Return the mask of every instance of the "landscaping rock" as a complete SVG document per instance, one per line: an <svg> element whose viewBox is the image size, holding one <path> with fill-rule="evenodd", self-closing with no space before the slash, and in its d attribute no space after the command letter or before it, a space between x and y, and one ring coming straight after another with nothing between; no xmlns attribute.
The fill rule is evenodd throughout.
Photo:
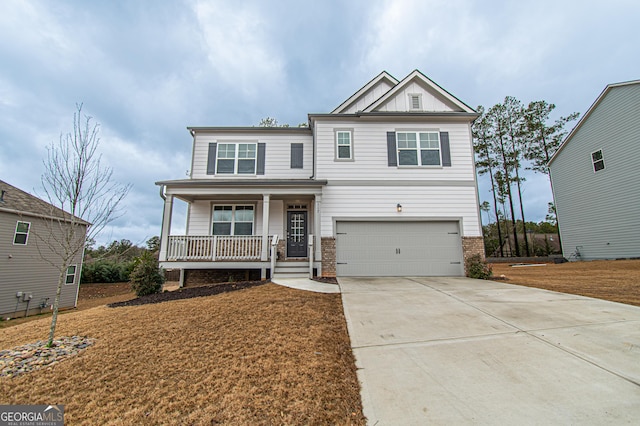
<svg viewBox="0 0 640 426"><path fill-rule="evenodd" d="M78 354L81 351L94 343L94 339L84 336L73 336L71 337L64 337L54 340L50 348L46 346L47 341L39 341L10 349L4 350L0 350L0 377L15 377L20 374L28 372L57 363L62 360Z"/></svg>

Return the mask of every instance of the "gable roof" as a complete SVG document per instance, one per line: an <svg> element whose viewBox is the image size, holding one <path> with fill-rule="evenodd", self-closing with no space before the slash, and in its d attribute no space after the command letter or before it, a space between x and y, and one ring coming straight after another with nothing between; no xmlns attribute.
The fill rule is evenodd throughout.
<svg viewBox="0 0 640 426"><path fill-rule="evenodd" d="M567 136L551 158L548 163L548 167L550 165L573 137L591 115L611 90L615 88L640 84L640 80L629 81L609 84L605 88Z"/></svg>
<svg viewBox="0 0 640 426"><path fill-rule="evenodd" d="M403 90L410 84L415 81L421 83L436 92L440 96L457 107L463 112L472 113L476 113L473 109L434 82L416 69L381 97L364 109L364 112L373 112L380 106Z"/></svg>
<svg viewBox="0 0 640 426"><path fill-rule="evenodd" d="M343 112L365 94L373 88L378 85L385 82L392 86L398 85L398 80L385 71L382 71L379 75L375 77L331 112L333 114L338 114Z"/></svg>
<svg viewBox="0 0 640 426"><path fill-rule="evenodd" d="M59 208L43 200L5 182L0 179L0 211L6 211L14 213L47 218L58 218L68 220L72 215ZM89 223L77 217L77 222L83 223L88 225Z"/></svg>

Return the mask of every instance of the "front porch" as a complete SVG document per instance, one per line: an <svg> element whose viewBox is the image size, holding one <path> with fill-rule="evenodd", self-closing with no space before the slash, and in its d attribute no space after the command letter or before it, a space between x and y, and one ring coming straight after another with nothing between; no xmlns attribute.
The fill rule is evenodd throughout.
<svg viewBox="0 0 640 426"><path fill-rule="evenodd" d="M321 275L321 263L320 238L316 243L314 235L320 235L322 186L327 182L309 181L243 181L213 180L191 180L159 182L162 186L161 195L165 202L159 259L161 268L180 269L182 282L185 270L259 270L262 280L273 275L276 261L298 260L306 263L311 275L314 268ZM171 227L174 199L178 199L187 203L187 217L185 235L172 235Z"/></svg>

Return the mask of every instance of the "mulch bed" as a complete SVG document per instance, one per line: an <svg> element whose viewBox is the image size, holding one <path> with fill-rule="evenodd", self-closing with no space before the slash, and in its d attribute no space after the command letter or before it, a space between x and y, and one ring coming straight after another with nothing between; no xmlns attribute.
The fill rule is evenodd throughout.
<svg viewBox="0 0 640 426"><path fill-rule="evenodd" d="M173 291L153 294L139 297L126 301L108 304L107 306L113 308L117 307L134 306L159 303L169 301L199 297L204 297L249 288L266 284L269 281L243 281L245 282L224 283L207 286L191 287L183 288Z"/></svg>

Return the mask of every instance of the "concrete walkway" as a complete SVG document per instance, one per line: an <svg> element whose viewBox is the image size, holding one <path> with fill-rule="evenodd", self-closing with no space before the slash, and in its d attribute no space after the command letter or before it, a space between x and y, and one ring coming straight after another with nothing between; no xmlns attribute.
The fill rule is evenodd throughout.
<svg viewBox="0 0 640 426"><path fill-rule="evenodd" d="M290 277L275 275L271 280L272 283L287 287L321 293L340 293L340 287L335 284L324 283L311 280L307 278L295 277Z"/></svg>
<svg viewBox="0 0 640 426"><path fill-rule="evenodd" d="M459 278L339 278L344 308L361 384L364 413L370 425L416 425L489 424L493 425L606 424L637 424L640 418L640 308L601 300L494 282Z"/></svg>

